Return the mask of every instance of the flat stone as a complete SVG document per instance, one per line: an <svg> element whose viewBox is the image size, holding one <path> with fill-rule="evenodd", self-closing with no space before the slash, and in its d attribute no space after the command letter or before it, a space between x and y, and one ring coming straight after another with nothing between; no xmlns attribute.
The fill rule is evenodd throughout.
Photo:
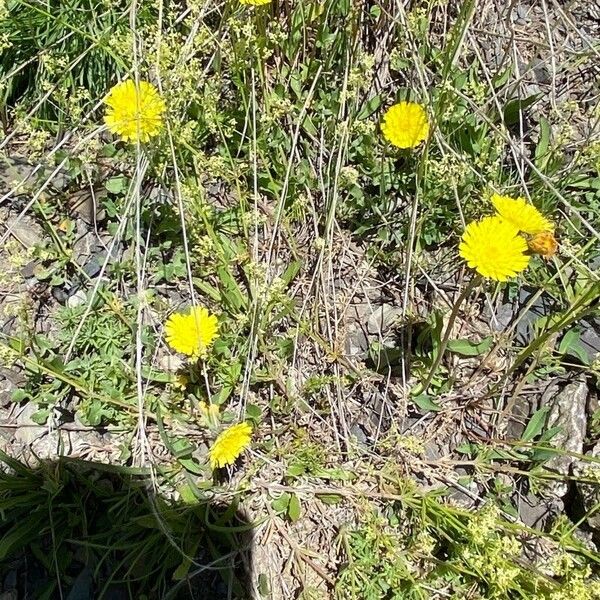
<svg viewBox="0 0 600 600"><path fill-rule="evenodd" d="M534 327L535 322L541 318L549 315L556 311L556 303L550 295L543 293L538 297L536 297L538 290L530 288L521 288L517 299L502 301L494 312L490 312L488 308L484 309L484 315L488 320L492 329L498 331L505 331L517 317L519 319L516 325L516 341L520 344L526 345L532 341L536 334ZM520 315L530 301L532 304L524 314Z"/></svg>
<svg viewBox="0 0 600 600"><path fill-rule="evenodd" d="M31 248L40 245L42 242L41 234L37 226L36 226L26 217L24 216L20 218L15 217L7 220L6 225L8 231L10 231L12 236L16 239L26 248Z"/></svg>
<svg viewBox="0 0 600 600"><path fill-rule="evenodd" d="M553 521L556 516L563 513L564 509L564 504L561 499L553 498L542 498L531 493L525 497L519 493L517 502L519 518L522 523L529 527L541 530L545 530L546 526Z"/></svg>
<svg viewBox="0 0 600 600"><path fill-rule="evenodd" d="M591 363L600 356L600 317L587 320L582 320L579 325L579 329L581 330L580 341L581 346L585 349L589 357Z"/></svg>
<svg viewBox="0 0 600 600"><path fill-rule="evenodd" d="M67 299L66 304L68 307L73 308L82 305L86 303L87 299L86 293L82 290L79 290L76 292Z"/></svg>
<svg viewBox="0 0 600 600"><path fill-rule="evenodd" d="M18 427L15 430L14 437L15 441L27 446L31 444L45 434L47 430L46 427L39 425L32 420L32 415L39 410L34 402L27 402L19 411L16 418L16 423Z"/></svg>
<svg viewBox="0 0 600 600"><path fill-rule="evenodd" d="M383 335L389 331L397 322L402 317L402 309L397 306L389 304L385 304L372 308L366 323L368 333L372 335Z"/></svg>
<svg viewBox="0 0 600 600"><path fill-rule="evenodd" d="M585 379L581 378L571 382L558 392L556 386L549 386L542 396L542 406L550 406L547 428L560 427L559 431L552 441L556 448L567 451L567 454L553 457L546 464L547 469L563 476L569 475L576 460L571 454L575 453L582 454L587 424L586 406L589 391ZM569 483L562 481L553 481L548 483L544 491L545 497L563 498L569 490Z"/></svg>

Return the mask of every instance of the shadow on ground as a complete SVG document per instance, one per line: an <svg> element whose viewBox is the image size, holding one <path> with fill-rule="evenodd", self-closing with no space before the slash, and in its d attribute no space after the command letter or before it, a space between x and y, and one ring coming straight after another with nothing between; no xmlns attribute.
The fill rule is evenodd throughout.
<svg viewBox="0 0 600 600"><path fill-rule="evenodd" d="M0 600L38 599L93 600L162 599L218 600L251 598L252 529L235 505L220 505L197 498L188 498L186 502L169 501L151 493L150 479L138 471L69 459L45 462L32 469L0 453Z"/></svg>

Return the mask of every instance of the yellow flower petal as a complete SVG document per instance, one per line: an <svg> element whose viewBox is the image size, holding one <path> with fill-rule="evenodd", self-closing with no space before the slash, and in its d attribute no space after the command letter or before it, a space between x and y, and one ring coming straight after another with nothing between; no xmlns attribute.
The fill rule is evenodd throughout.
<svg viewBox="0 0 600 600"><path fill-rule="evenodd" d="M211 315L205 307L193 307L188 314L176 313L170 316L165 324L165 337L167 342L174 350L195 358L201 358L205 357L208 349L218 334L218 320L215 315Z"/></svg>
<svg viewBox="0 0 600 600"><path fill-rule="evenodd" d="M241 4L257 6L267 4L271 2L271 0L240 0Z"/></svg>
<svg viewBox="0 0 600 600"><path fill-rule="evenodd" d="M159 134L163 124L163 114L165 110L165 104L155 87L148 82L140 81L138 88L133 80L127 80L114 86L110 91L104 101L107 106L107 110L104 119L109 131L121 137L124 141L137 142L135 141L146 142L151 138Z"/></svg>
<svg viewBox="0 0 600 600"><path fill-rule="evenodd" d="M227 465L233 464L241 454L250 444L252 432L252 428L248 423L244 422L231 426L220 434L209 451L210 464L212 469L221 468Z"/></svg>
<svg viewBox="0 0 600 600"><path fill-rule="evenodd" d="M508 196L502 196L497 194L493 194L491 200L499 216L511 224L520 231L529 234L536 234L545 231L553 231L554 227L553 223L542 215L533 205L529 203L523 198L514 199Z"/></svg>
<svg viewBox="0 0 600 600"><path fill-rule="evenodd" d="M484 277L499 281L504 281L524 270L529 262L529 256L525 254L527 250L527 241L519 235L518 230L512 225L498 216L491 216L467 225L459 247L459 254L467 263L469 267L473 268Z"/></svg>
<svg viewBox="0 0 600 600"><path fill-rule="evenodd" d="M395 146L401 148L414 148L421 142L427 139L429 132L429 123L427 115L424 109L420 104L409 102L401 102L390 107L383 117L383 121L381 127L385 139Z"/></svg>

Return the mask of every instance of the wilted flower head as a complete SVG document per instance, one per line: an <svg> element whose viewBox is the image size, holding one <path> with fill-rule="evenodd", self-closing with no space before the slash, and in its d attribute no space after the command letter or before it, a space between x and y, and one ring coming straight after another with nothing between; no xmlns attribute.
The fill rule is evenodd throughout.
<svg viewBox="0 0 600 600"><path fill-rule="evenodd" d="M398 148L413 148L423 141L426 140L429 134L429 121L426 113L424 109L421 105L416 103L403 101L390 107L383 117L383 121L381 127L385 139Z"/></svg>
<svg viewBox="0 0 600 600"><path fill-rule="evenodd" d="M155 87L148 82L140 81L138 87L133 80L127 80L115 85L110 91L104 101L108 108L105 115L104 120L109 130L120 137L125 141L136 142L147 142L152 137L157 136L162 127L165 104Z"/></svg>
<svg viewBox="0 0 600 600"><path fill-rule="evenodd" d="M558 242L551 231L543 231L533 236L527 240L528 246L531 252L541 255L543 258L548 259L556 254L558 247Z"/></svg>
<svg viewBox="0 0 600 600"><path fill-rule="evenodd" d="M459 246L459 255L466 260L469 267L473 268L483 276L498 281L504 281L524 270L529 262L529 257L526 253L528 244L515 227L498 216L488 216L479 221L468 223Z"/></svg>

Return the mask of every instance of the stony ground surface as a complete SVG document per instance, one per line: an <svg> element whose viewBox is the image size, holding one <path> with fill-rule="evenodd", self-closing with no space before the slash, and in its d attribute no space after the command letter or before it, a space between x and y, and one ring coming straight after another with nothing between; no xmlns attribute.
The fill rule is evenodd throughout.
<svg viewBox="0 0 600 600"><path fill-rule="evenodd" d="M523 379L506 384L499 400L482 393L492 381L500 381L509 356L502 345L482 363L479 359L449 356L449 365L457 380L452 391L436 399L434 406L415 404L403 391L411 382L412 355L408 332L397 324L410 315L418 325L437 307L447 313L458 293L458 281L447 281L440 272L428 274L411 285L409 306L405 302L405 282L373 267L365 249L340 233L334 269L322 283L337 317L332 337L342 357L339 373L360 372L366 374L346 396L335 398L334 427L309 411L294 424L309 431L340 453L343 448L351 467L375 460L391 429L420 446L398 450L411 463L398 466L427 489L446 484L453 490L453 502L470 508L480 506L490 483L461 458L462 444L520 439L531 416L544 407L548 412L548 426L561 428L554 442L570 453L553 459L549 466L559 477L536 494L507 473L503 479L518 507L518 517L525 525L542 529L558 514L565 514L575 522L600 502L598 486L570 482L569 476L583 473L588 467L576 455L600 456L600 442L592 418L600 404L593 378L584 372L566 372L531 385ZM26 209L30 193L14 195L6 202L0 202L0 330L8 336L17 334L25 319L35 332L53 336L53 313L59 305L78 306L111 264L118 264L130 251L122 245L113 245L97 207L98 197L84 188L73 193L68 210L77 228L72 258L79 267L68 280L55 287L38 277L43 262L34 256L33 247L52 244L47 229ZM514 2L504 11L487 10L477 15L475 30L480 36L484 63L502 62L505 37L513 36L514 67L520 70L520 96L544 95L530 122L520 124L524 138L537 130L536 116L553 105L574 98L592 102L598 93L599 62L576 74L564 67L582 47L596 47L600 34L600 4L593 2ZM130 431L85 426L77 417L73 403L59 407L44 426L33 419L38 408L33 402L17 403L12 399L27 377L22 367L5 360L0 363L0 450L25 461L66 456L113 464L126 462L121 448L131 442ZM353 497L336 510L310 500L313 489L304 498L304 516L291 528L272 520L255 530L254 570L269 574L274 598L292 598L300 582L318 593L328 585L337 567L334 556L323 551L335 544L335 531L358 518L359 510ZM535 335L533 323L554 309L550 295L523 287L516 298L488 297L462 307L452 338L483 339L513 329L515 344L526 345ZM26 180L27 189L34 191L47 176L49 170L16 155L0 166L0 196L13 189L15 180ZM271 512L270 495L282 492L283 465L272 465L256 478L255 516ZM322 374L312 346L300 346L289 376L299 389L306 380L305 373ZM585 322L582 344L591 358L600 354L600 316L592 314ZM34 567L18 565L4 578L2 600L13 599L18 577L35 577ZM600 544L600 518L597 512L578 526L591 547ZM588 137L590 124L574 110L567 120L575 139ZM154 424L147 429L157 460L170 460ZM79 579L69 598L85 597L87 572ZM61 173L47 190L48 197L67 184ZM165 370L173 369L166 354L158 358ZM185 296L170 292L170 302L185 302ZM432 265L443 264L444 256L430 256Z"/></svg>

